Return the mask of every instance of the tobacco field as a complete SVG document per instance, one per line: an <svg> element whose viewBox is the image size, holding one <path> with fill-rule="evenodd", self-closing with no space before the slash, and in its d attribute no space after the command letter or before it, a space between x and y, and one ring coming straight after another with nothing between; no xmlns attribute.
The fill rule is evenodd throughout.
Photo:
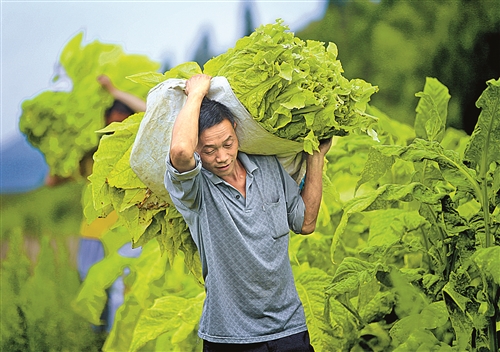
<svg viewBox="0 0 500 352"><path fill-rule="evenodd" d="M342 115L332 122L334 143L326 158L323 197L316 231L307 237L290 233L289 254L298 292L305 309L312 344L318 352L405 351L499 351L500 342L500 79L493 78L485 82L482 94L475 98L479 117L472 134L448 126L450 95L448 88L435 77L422 77L420 90L413 92L416 103L414 124L406 124L389 115L382 105L369 104L370 96L379 89L364 81L339 78L338 99L347 102ZM89 150L95 147L93 173L87 180L78 178L54 189L42 188L12 201L2 209L2 244L7 246L1 266L1 351L202 351L197 328L205 295L198 254L185 223L169 199L154 194L129 167L130 152L145 113L137 113L120 123L96 127L99 138L87 137L84 146ZM72 250L81 222L106 216L114 210L120 219L102 238L106 251L105 258L92 267L86 279L81 284L73 264ZM147 60L141 68L131 66L128 73L115 73L144 97L146 90L168 78L186 78L203 70L195 62L180 65L163 74L150 72L158 66ZM99 325L109 287L120 275L125 280L125 295L109 334L100 335L92 331L91 324ZM66 175L75 173L82 148L77 155L54 156L53 163ZM211 73L231 76L231 66L220 63L227 57L221 56L203 68ZM143 250L138 258L120 256L119 248L130 241ZM26 252L23 237L35 238L41 245L35 259ZM282 66L279 76L292 82L303 67L292 68ZM310 55L326 55L322 62L337 60L336 49L332 46ZM43 135L35 136L24 118L26 132L50 154L50 144L44 144ZM312 132L301 137L306 141L305 152L312 151L319 140ZM299 121L283 112L269 129L281 129L277 121ZM64 55L84 53L76 38ZM39 105L32 101L24 109L36 118ZM288 100L278 106L310 113L313 109L288 105ZM313 115L306 115L307 129L313 125ZM313 43L302 52L320 50ZM282 33L273 26L264 31L276 30L273 38ZM57 154L70 149L57 145ZM116 47L101 48L116 53ZM21 219L20 208L28 215ZM123 63L133 59L123 56ZM59 99L54 93L49 99Z"/></svg>

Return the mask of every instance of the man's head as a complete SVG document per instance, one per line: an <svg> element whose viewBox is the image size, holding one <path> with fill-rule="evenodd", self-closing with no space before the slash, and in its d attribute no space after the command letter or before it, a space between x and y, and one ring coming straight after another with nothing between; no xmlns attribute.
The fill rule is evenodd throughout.
<svg viewBox="0 0 500 352"><path fill-rule="evenodd" d="M113 122L120 122L124 120L131 115L135 113L129 106L125 104L118 100L114 100L113 104L105 111L105 124L108 125Z"/></svg>
<svg viewBox="0 0 500 352"><path fill-rule="evenodd" d="M238 141L235 129L236 125L234 116L226 106L218 102L204 98L200 109L198 142L197 151L201 158L203 167L220 177L228 176L234 172L238 149Z"/></svg>
<svg viewBox="0 0 500 352"><path fill-rule="evenodd" d="M227 119L231 124L235 126L235 120L234 116L230 110L223 104L205 97L202 102L200 110L199 129L198 133L200 136L203 131L220 123L224 120Z"/></svg>

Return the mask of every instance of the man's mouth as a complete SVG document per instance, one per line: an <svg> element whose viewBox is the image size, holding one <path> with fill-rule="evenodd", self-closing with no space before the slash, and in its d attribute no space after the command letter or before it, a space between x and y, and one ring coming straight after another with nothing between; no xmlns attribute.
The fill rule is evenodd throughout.
<svg viewBox="0 0 500 352"><path fill-rule="evenodd" d="M224 171L228 169L230 164L228 164L224 166L218 166L217 169L221 171Z"/></svg>

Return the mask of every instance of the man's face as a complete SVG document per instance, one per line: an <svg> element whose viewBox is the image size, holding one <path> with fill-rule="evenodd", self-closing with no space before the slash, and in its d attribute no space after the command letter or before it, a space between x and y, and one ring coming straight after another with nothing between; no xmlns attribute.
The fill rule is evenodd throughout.
<svg viewBox="0 0 500 352"><path fill-rule="evenodd" d="M220 123L205 130L200 134L198 143L197 150L201 158L202 164L205 169L222 178L230 175L234 173L238 149L238 142L234 127L230 121L225 119Z"/></svg>
<svg viewBox="0 0 500 352"><path fill-rule="evenodd" d="M128 116L129 118L129 114L123 112L117 111L111 111L109 115L106 119L106 125L108 125L113 122L121 122L127 118Z"/></svg>

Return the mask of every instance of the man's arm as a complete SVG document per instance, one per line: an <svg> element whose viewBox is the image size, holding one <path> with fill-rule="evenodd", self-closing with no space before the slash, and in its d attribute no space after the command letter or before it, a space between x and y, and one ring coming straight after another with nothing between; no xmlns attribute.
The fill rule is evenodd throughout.
<svg viewBox="0 0 500 352"><path fill-rule="evenodd" d="M173 167L179 172L185 172L193 169L195 165L194 153L198 143L198 126L201 104L203 99L209 91L211 76L199 74L190 78L186 83L185 93L187 94L187 99L184 106L179 113L174 123L172 130L172 134L170 148L170 161Z"/></svg>
<svg viewBox="0 0 500 352"><path fill-rule="evenodd" d="M314 232L321 202L323 186L322 179L323 174L324 158L330 148L332 143L332 139L322 142L319 147L320 151L314 151L312 155L308 155L306 161L306 173L304 186L301 195L305 205L305 210L304 221L301 232L303 234L309 234Z"/></svg>
<svg viewBox="0 0 500 352"><path fill-rule="evenodd" d="M130 107L133 111L138 112L146 112L146 102L140 98L132 94L122 91L115 87L109 77L105 75L101 75L97 77L97 81L101 84L101 86L109 92L115 99L120 101Z"/></svg>

